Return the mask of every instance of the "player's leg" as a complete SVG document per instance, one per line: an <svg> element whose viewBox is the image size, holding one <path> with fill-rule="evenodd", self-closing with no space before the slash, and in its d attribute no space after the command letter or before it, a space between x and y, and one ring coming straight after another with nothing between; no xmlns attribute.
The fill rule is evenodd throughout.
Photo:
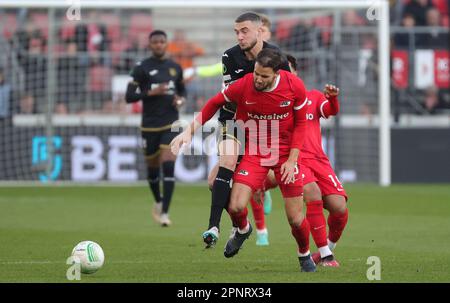
<svg viewBox="0 0 450 303"><path fill-rule="evenodd" d="M213 186L213 185L219 169L219 163L217 163L211 170L211 171L208 176L208 185L211 191Z"/></svg>
<svg viewBox="0 0 450 303"><path fill-rule="evenodd" d="M233 224L238 229L228 241L225 247L224 255L228 258L237 254L243 243L250 235L252 232L252 227L247 218L248 211L247 208L247 204L253 194L263 183L268 171L268 167L262 167L258 165L253 161L248 161L251 156L244 156L233 177L234 181L228 208L228 212L232 220Z"/></svg>
<svg viewBox="0 0 450 303"><path fill-rule="evenodd" d="M261 246L265 246L269 245L268 235L268 231L266 227L264 209L264 192L262 189L258 189L252 196L250 200L251 205L257 233L256 234L256 245Z"/></svg>
<svg viewBox="0 0 450 303"><path fill-rule="evenodd" d="M275 179L275 174L274 176L273 170L270 170L266 179L264 182L264 190L265 188L264 197L264 214L268 216L271 212L272 208L272 198L269 189L275 188L278 185Z"/></svg>
<svg viewBox="0 0 450 303"><path fill-rule="evenodd" d="M324 266L336 267L339 266L338 262L334 258L333 254L328 245L327 238L326 220L323 211L323 203L321 191L316 182L310 182L303 187L304 193L304 199L306 203L306 217L310 225L312 237L318 248L318 253L311 254L315 263ZM308 168L304 168L303 172L308 171Z"/></svg>
<svg viewBox="0 0 450 303"><path fill-rule="evenodd" d="M311 257L309 245L310 226L304 215L303 208L302 182L301 177L296 177L295 183L285 184L281 182L281 174L278 166L274 171L274 172L285 202L285 210L288 222L291 227L291 232L297 243L298 247L297 253L300 263L301 271L308 272L312 272L316 271L316 267Z"/></svg>
<svg viewBox="0 0 450 303"><path fill-rule="evenodd" d="M155 132L142 132L142 146L144 154L147 167L147 178L150 190L153 195L155 203L152 210L152 215L154 219L157 223L160 223L160 217L162 209L162 199L160 191L160 162L159 137L159 133Z"/></svg>
<svg viewBox="0 0 450 303"><path fill-rule="evenodd" d="M233 236L228 240L224 250L224 256L228 258L232 257L237 254L239 250L242 246L245 240L249 237L252 232L252 227L250 223L247 218L248 212L247 208L247 204L252 195L252 188L248 185L234 182L233 189L231 194L228 212L232 220L233 224L237 229Z"/></svg>
<svg viewBox="0 0 450 303"><path fill-rule="evenodd" d="M218 143L219 157L219 167L212 186L212 196L208 230L203 233L203 238L208 247L214 245L218 238L220 227L220 222L223 210L226 209L229 201L231 189L231 181L235 170L239 152L239 142L235 139L230 138L228 139L224 138Z"/></svg>
<svg viewBox="0 0 450 303"><path fill-rule="evenodd" d="M219 236L219 229L215 226L213 226L210 228L202 234L203 240L205 242L206 246L205 248L209 248L213 246L217 243ZM212 191L214 183L215 180L219 169L219 163L217 163L213 168L209 174L208 177L208 185L210 190ZM213 215L212 206L211 204L210 211L210 222Z"/></svg>
<svg viewBox="0 0 450 303"><path fill-rule="evenodd" d="M329 231L328 240L328 245L332 251L336 245L336 244L340 238L347 224L348 220L348 210L346 201L346 197L342 195L332 194L324 197L324 207L329 211L328 222Z"/></svg>
<svg viewBox="0 0 450 303"><path fill-rule="evenodd" d="M328 161L321 161L310 167L314 170L314 174L316 175L318 180L317 183L322 193L325 208L329 211L328 222L329 231L328 240L328 245L332 251L335 247L336 243L340 238L348 220L347 195L342 185Z"/></svg>
<svg viewBox="0 0 450 303"><path fill-rule="evenodd" d="M162 169L163 177L163 199L162 197L163 205L162 203L161 222L162 226L167 226L172 225L168 215L171 202L175 186L175 180L174 171L175 167L176 155L171 152L169 144L177 134L177 132L172 132L171 130L167 130L162 133L160 140L160 161Z"/></svg>

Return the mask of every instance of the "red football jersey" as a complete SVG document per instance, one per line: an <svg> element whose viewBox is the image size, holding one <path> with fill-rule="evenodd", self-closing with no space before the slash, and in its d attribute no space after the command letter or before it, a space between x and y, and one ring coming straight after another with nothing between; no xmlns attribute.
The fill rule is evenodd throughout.
<svg viewBox="0 0 450 303"><path fill-rule="evenodd" d="M312 158L319 159L328 158L323 150L322 145L322 139L320 122L320 118L328 118L324 111L324 106L329 102L323 93L317 90L312 90L306 92L307 100L306 109L307 129L305 137L304 144L301 150L301 158Z"/></svg>
<svg viewBox="0 0 450 303"><path fill-rule="evenodd" d="M270 91L258 91L254 88L253 79L253 74L251 73L231 84L222 92L227 102L235 102L237 105L236 120L241 120L245 122L246 146L246 155L255 155L265 158L269 158L272 152L277 149L281 155L289 153L291 148L299 148L302 146L297 146L296 136L294 129L299 120L305 121L306 115L305 109L306 105L306 90L302 80L290 73L280 69L280 73L276 80L275 86Z"/></svg>

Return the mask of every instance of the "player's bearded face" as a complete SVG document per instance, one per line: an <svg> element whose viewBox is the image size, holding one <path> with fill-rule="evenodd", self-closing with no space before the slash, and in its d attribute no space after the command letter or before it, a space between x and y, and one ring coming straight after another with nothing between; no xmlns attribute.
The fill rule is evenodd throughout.
<svg viewBox="0 0 450 303"><path fill-rule="evenodd" d="M273 68L267 67L263 67L257 63L256 62L253 75L254 81L254 86L255 90L259 91L263 91L273 87L274 84L277 76L278 76L278 72L274 72Z"/></svg>
<svg viewBox="0 0 450 303"><path fill-rule="evenodd" d="M239 46L244 51L248 51L252 49L257 43L260 35L259 27L254 23L250 21L243 21L245 22L237 23L235 25L235 31Z"/></svg>
<svg viewBox="0 0 450 303"><path fill-rule="evenodd" d="M152 52L154 56L159 58L164 56L167 48L167 40L165 36L161 35L156 35L151 38L149 44L150 49Z"/></svg>

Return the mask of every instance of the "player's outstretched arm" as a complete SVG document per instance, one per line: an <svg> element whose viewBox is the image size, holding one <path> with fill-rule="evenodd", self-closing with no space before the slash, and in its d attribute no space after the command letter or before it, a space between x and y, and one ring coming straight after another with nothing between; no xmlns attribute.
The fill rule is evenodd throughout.
<svg viewBox="0 0 450 303"><path fill-rule="evenodd" d="M326 118L333 116L338 114L340 108L338 98L339 92L339 88L334 85L328 84L326 84L323 93L325 97L329 102L324 103L324 104L322 108L322 115Z"/></svg>
<svg viewBox="0 0 450 303"><path fill-rule="evenodd" d="M217 95L213 97L207 102L193 121L182 133L173 139L170 145L172 153L176 155L178 154L182 146L191 142L193 134L204 124L211 119L214 115L227 101L222 93L218 93Z"/></svg>

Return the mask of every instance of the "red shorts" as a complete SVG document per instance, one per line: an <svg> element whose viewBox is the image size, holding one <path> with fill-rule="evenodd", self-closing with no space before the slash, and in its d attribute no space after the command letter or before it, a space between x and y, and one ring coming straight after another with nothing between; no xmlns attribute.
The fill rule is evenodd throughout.
<svg viewBox="0 0 450 303"><path fill-rule="evenodd" d="M344 196L346 200L348 199L347 195L342 185L330 164L328 160L320 160L308 158L301 158L301 169L303 180L303 184L307 184L312 182L316 182L321 190L322 196L325 196L333 194Z"/></svg>
<svg viewBox="0 0 450 303"><path fill-rule="evenodd" d="M280 160L276 166L261 166L260 163L261 157L244 155L234 174L233 181L235 183L240 183L249 186L254 191L263 188L264 180L265 180L270 169L274 169L275 176L283 196L285 198L297 197L303 195L303 182L302 178L297 176L301 176L300 169L297 170L295 182L287 184L282 183L280 170L281 166L288 158L288 156L281 156Z"/></svg>

